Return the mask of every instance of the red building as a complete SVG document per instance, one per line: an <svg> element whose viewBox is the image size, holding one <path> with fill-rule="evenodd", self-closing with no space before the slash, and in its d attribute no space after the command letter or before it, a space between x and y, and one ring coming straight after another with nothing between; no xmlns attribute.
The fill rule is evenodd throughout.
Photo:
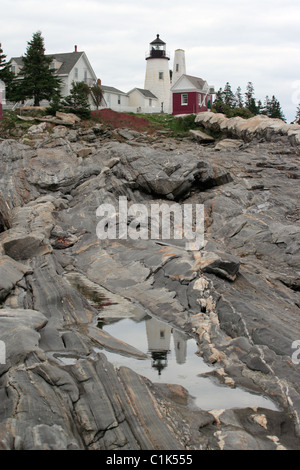
<svg viewBox="0 0 300 470"><path fill-rule="evenodd" d="M172 104L173 108L172 115L185 114L196 114L200 112L207 111L211 109L213 101L213 96L215 93L213 87L210 87L207 82L200 78L184 74L177 81L171 88L172 96Z"/></svg>

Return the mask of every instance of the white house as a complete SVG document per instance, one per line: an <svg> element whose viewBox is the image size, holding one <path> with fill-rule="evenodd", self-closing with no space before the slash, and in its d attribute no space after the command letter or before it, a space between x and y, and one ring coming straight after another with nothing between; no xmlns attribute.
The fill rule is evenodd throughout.
<svg viewBox="0 0 300 470"><path fill-rule="evenodd" d="M61 95L64 97L69 95L73 82L84 82L90 86L91 86L97 83L97 77L85 53L77 51L77 46L75 46L74 52L68 53L50 54L46 57L53 57L52 66L55 70L62 83L61 88ZM10 61L12 72L16 75L22 72L23 62L22 57L13 57ZM20 74L20 79L23 77Z"/></svg>
<svg viewBox="0 0 300 470"><path fill-rule="evenodd" d="M158 112L160 109L158 103L158 99L151 91L139 88L133 88L130 92L126 93L114 87L110 86L100 85L103 92L104 103L100 108L109 108L115 111L122 112L145 113Z"/></svg>
<svg viewBox="0 0 300 470"><path fill-rule="evenodd" d="M120 90L114 87L101 85L101 88L103 92L103 98L105 103L104 103L102 107L107 108L109 108L115 111L121 111L119 112L126 110L129 106L129 98L127 94Z"/></svg>
<svg viewBox="0 0 300 470"><path fill-rule="evenodd" d="M7 104L6 103L6 87L5 83L1 80L0 81L0 103L3 105Z"/></svg>
<svg viewBox="0 0 300 470"><path fill-rule="evenodd" d="M156 112L159 106L158 98L149 90L139 88L135 88L128 92L130 106L134 108L136 112L143 112L147 113Z"/></svg>

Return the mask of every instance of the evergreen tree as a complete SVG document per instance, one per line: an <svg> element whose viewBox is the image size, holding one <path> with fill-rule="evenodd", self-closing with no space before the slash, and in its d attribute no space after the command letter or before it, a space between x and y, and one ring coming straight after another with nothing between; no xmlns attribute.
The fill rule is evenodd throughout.
<svg viewBox="0 0 300 470"><path fill-rule="evenodd" d="M7 57L3 52L2 46L0 43L0 80L1 80L8 86L13 79L14 76L10 69L10 64L6 61L6 57Z"/></svg>
<svg viewBox="0 0 300 470"><path fill-rule="evenodd" d="M273 95L271 100L268 96L266 96L262 112L262 114L264 114L271 118L276 118L281 119L285 122L285 118L283 113L279 102L275 96Z"/></svg>
<svg viewBox="0 0 300 470"><path fill-rule="evenodd" d="M72 112L84 119L88 119L91 115L89 102L88 99L90 93L90 89L88 85L83 82L72 82L72 88L70 91L70 95L65 98L62 102L62 105L70 112Z"/></svg>
<svg viewBox="0 0 300 470"><path fill-rule="evenodd" d="M297 108L296 113L295 122L299 124L300 124L300 103Z"/></svg>
<svg viewBox="0 0 300 470"><path fill-rule="evenodd" d="M228 81L225 86L223 94L224 96L223 100L225 104L231 108L237 107L236 106L236 99L234 93L233 93L230 85Z"/></svg>
<svg viewBox="0 0 300 470"><path fill-rule="evenodd" d="M248 82L246 91L245 96L245 107L249 109L251 113L255 114L254 115L258 114L258 109L254 96L254 87L252 83L253 82Z"/></svg>
<svg viewBox="0 0 300 470"><path fill-rule="evenodd" d="M224 102L224 93L222 88L220 88L217 92L215 98L215 102L225 103Z"/></svg>
<svg viewBox="0 0 300 470"><path fill-rule="evenodd" d="M33 36L32 40L28 43L26 54L22 57L23 61L23 66L20 74L23 78L23 80L18 80L19 84L16 91L23 99L32 98L34 99L34 106L38 106L43 99L50 100L54 95L59 93L60 85L60 81L56 75L55 70L51 67L52 57L45 56L44 40L40 32L36 32Z"/></svg>
<svg viewBox="0 0 300 470"><path fill-rule="evenodd" d="M261 100L258 100L257 105L257 112L258 114L262 114L262 108L263 106Z"/></svg>
<svg viewBox="0 0 300 470"><path fill-rule="evenodd" d="M221 88L217 91L213 105L213 110L218 113L224 113L225 111L225 106L226 108L224 101L224 92L222 88Z"/></svg>
<svg viewBox="0 0 300 470"><path fill-rule="evenodd" d="M264 102L265 103L261 104L260 113L264 115L267 115L268 114L269 102L269 96L267 95L264 100Z"/></svg>
<svg viewBox="0 0 300 470"><path fill-rule="evenodd" d="M236 104L238 108L243 108L244 104L243 98L241 90L241 88L239 85L238 87L235 94Z"/></svg>

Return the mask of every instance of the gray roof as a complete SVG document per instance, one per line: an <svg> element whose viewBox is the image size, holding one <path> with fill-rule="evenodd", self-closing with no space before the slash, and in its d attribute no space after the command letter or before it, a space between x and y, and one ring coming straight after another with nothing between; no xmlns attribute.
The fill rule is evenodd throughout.
<svg viewBox="0 0 300 470"><path fill-rule="evenodd" d="M134 89L138 90L141 94L142 93L144 97L149 98L157 99L157 97L149 90L137 88Z"/></svg>
<svg viewBox="0 0 300 470"><path fill-rule="evenodd" d="M13 60L17 63L17 66L18 64L21 68L23 66L23 62L22 57L14 57L10 59Z"/></svg>
<svg viewBox="0 0 300 470"><path fill-rule="evenodd" d="M188 79L197 89L201 89L202 90L205 84L205 81L201 78L193 76L187 75L184 76L188 78Z"/></svg>
<svg viewBox="0 0 300 470"><path fill-rule="evenodd" d="M101 85L101 88L104 92L113 93L126 95L127 94L118 89L114 87Z"/></svg>
<svg viewBox="0 0 300 470"><path fill-rule="evenodd" d="M134 91L136 90L142 94L145 98L157 99L157 97L149 90L139 88L135 87L127 93L129 95Z"/></svg>
<svg viewBox="0 0 300 470"><path fill-rule="evenodd" d="M59 75L68 75L71 71L75 65L84 53L85 52L72 52L70 53L69 53L47 54L46 57L51 57L55 58L58 62L62 62L62 64L58 70L59 71L57 71ZM14 60L21 68L23 65L23 58L21 57L14 57L10 60Z"/></svg>
<svg viewBox="0 0 300 470"><path fill-rule="evenodd" d="M69 53L53 54L48 56L50 57L54 57L58 62L62 62L62 66L58 69L58 73L62 75L67 74L69 74L75 65L84 53L85 52L71 52L73 53Z"/></svg>
<svg viewBox="0 0 300 470"><path fill-rule="evenodd" d="M173 89L178 82L184 77L188 79L189 81L197 90L202 91L204 86L207 82L201 78L199 77L191 76L186 74L182 74L177 81L173 84L171 89ZM184 88L179 88L182 89L187 89L187 87L182 87Z"/></svg>

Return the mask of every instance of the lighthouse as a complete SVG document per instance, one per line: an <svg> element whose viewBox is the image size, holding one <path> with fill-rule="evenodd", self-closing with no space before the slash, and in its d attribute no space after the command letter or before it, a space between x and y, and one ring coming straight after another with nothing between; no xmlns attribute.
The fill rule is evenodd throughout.
<svg viewBox="0 0 300 470"><path fill-rule="evenodd" d="M170 58L166 50L166 43L160 38L158 33L157 37L150 43L149 50L146 54L146 62L147 60L145 79L144 88L151 91L158 99L160 107L160 111L168 113L170 112L170 85L171 85L170 81L169 62Z"/></svg>

